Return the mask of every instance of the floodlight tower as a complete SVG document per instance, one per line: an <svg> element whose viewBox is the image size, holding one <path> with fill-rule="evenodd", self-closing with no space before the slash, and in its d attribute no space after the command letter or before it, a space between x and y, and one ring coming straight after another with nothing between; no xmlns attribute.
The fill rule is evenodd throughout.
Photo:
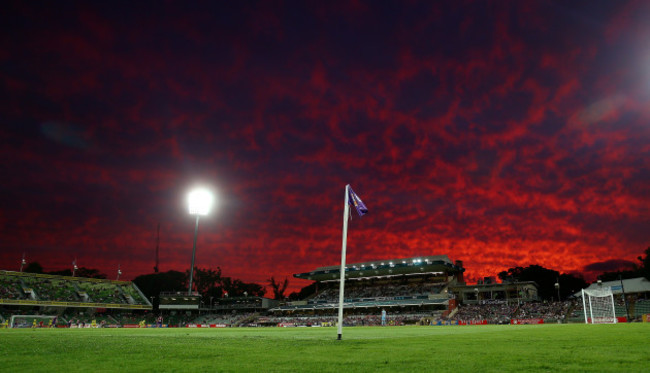
<svg viewBox="0 0 650 373"><path fill-rule="evenodd" d="M120 277L122 273L121 271L120 264L118 264L117 274L116 281L119 280Z"/></svg>
<svg viewBox="0 0 650 373"><path fill-rule="evenodd" d="M76 257L75 259L72 264L73 264L73 268L72 277L75 277L76 273L76 272L78 268L76 261Z"/></svg>
<svg viewBox="0 0 650 373"><path fill-rule="evenodd" d="M20 272L22 272L25 265L26 264L25 253L23 253L22 259L21 261Z"/></svg>
<svg viewBox="0 0 650 373"><path fill-rule="evenodd" d="M201 188L202 189L195 189L188 194L189 213L196 216L196 220L191 265L188 291L188 295L192 295L192 287L194 267L199 221L200 216L208 215L213 203L214 198L212 194L209 190Z"/></svg>

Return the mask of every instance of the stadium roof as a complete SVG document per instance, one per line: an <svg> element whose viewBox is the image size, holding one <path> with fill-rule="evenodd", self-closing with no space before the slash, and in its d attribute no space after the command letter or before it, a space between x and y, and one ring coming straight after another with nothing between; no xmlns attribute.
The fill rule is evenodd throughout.
<svg viewBox="0 0 650 373"><path fill-rule="evenodd" d="M355 278L357 279L413 275L451 273L464 272L465 269L460 266L453 264L447 255L439 255L435 256L429 256L405 258L346 264L346 278L350 279ZM340 266L329 266L327 267L320 267L310 272L294 274L295 278L317 281L338 281L340 277Z"/></svg>
<svg viewBox="0 0 650 373"><path fill-rule="evenodd" d="M627 279L622 280L624 286L621 286L621 281L619 280L610 281L602 282L601 284L597 283L593 283L588 287L584 290L593 290L601 288L611 287L613 294L621 294L624 290L626 294L650 292L650 281L643 277L637 277L639 278ZM576 297L581 296L581 291L574 294Z"/></svg>

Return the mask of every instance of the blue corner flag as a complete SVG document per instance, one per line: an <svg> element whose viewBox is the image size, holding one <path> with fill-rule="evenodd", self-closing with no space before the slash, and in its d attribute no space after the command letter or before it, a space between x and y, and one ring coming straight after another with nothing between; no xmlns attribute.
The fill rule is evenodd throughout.
<svg viewBox="0 0 650 373"><path fill-rule="evenodd" d="M359 197L352 189L350 186L349 191L349 204L354 206L358 212L359 216L362 216L369 212L367 208L363 202Z"/></svg>

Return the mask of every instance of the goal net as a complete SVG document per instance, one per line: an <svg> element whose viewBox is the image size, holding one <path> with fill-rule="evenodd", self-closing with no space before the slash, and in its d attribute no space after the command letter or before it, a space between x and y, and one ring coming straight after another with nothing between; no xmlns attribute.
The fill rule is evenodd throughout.
<svg viewBox="0 0 650 373"><path fill-rule="evenodd" d="M615 305L612 291L610 287L607 287L602 289L586 290L582 290L583 305L585 318L585 323L600 324L610 323L609 324L618 322L615 315Z"/></svg>
<svg viewBox="0 0 650 373"><path fill-rule="evenodd" d="M53 324L56 322L57 316L35 315L12 315L9 323L9 327L14 328L40 328L57 327Z"/></svg>

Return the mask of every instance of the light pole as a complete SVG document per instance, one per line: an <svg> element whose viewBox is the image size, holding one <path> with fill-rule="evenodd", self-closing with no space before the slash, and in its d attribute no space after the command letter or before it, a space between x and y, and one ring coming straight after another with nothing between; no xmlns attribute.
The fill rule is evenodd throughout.
<svg viewBox="0 0 650 373"><path fill-rule="evenodd" d="M118 267L116 280L120 280L119 279L122 273L120 268L120 264L118 264Z"/></svg>
<svg viewBox="0 0 650 373"><path fill-rule="evenodd" d="M188 295L192 295L192 287L194 267L196 247L198 233L199 219L200 215L207 215L209 212L213 202L213 195L206 189L196 189L189 193L188 197L189 213L192 215L196 215L196 220L192 256L188 291Z"/></svg>
<svg viewBox="0 0 650 373"><path fill-rule="evenodd" d="M72 277L75 277L77 269L78 269L78 267L76 263L76 259L75 259L72 264L73 264L73 268Z"/></svg>
<svg viewBox="0 0 650 373"><path fill-rule="evenodd" d="M556 279L556 283L554 285L557 291L558 295L558 302L562 301L561 300L560 295L560 288L559 279L560 278Z"/></svg>
<svg viewBox="0 0 650 373"><path fill-rule="evenodd" d="M21 261L20 272L24 271L23 270L23 268L26 263L25 257L25 253L23 253L22 259Z"/></svg>

